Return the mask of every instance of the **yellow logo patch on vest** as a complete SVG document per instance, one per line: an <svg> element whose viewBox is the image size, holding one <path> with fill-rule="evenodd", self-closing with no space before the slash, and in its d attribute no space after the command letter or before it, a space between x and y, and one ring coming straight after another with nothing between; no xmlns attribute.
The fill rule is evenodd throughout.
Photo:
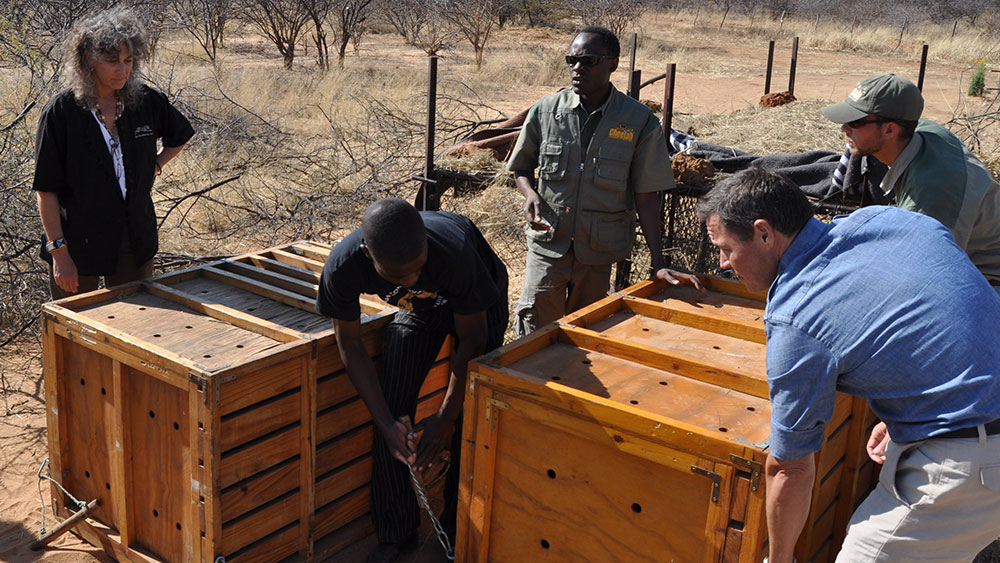
<svg viewBox="0 0 1000 563"><path fill-rule="evenodd" d="M625 128L619 127L610 129L609 133L609 137L615 139L631 142L634 136L634 131L630 128Z"/></svg>

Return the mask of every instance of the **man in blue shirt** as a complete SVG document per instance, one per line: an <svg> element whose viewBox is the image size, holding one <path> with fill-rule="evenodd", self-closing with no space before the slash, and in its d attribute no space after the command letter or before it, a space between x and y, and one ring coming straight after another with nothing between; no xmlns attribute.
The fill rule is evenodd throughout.
<svg viewBox="0 0 1000 563"><path fill-rule="evenodd" d="M879 485L854 513L838 561L971 561L1000 531L1000 333L1000 299L939 222L923 215L889 207L869 207L825 224L813 218L811 204L789 180L761 169L750 169L719 183L699 204L698 213L720 253L720 267L733 269L750 290L768 290L765 318L768 380L772 405L770 449L766 465L766 507L771 563L791 562L794 545L806 520L815 473L814 455L822 445L824 424L831 418L836 390L864 397L880 420L867 445L870 458L883 465Z"/></svg>

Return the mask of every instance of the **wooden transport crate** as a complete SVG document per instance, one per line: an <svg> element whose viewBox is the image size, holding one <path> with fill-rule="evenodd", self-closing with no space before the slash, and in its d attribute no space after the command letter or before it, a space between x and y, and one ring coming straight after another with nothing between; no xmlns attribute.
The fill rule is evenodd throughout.
<svg viewBox="0 0 1000 563"><path fill-rule="evenodd" d="M120 561L216 562L275 561L291 556L307 561L330 554L371 532L368 520L372 430L370 416L343 368L330 320L313 311L319 277L330 247L317 243L299 242L232 258L110 290L103 290L50 303L43 307L45 393L52 474L78 499L99 499L100 506L76 532ZM362 334L370 355L380 364L382 331L394 310L378 300L362 301ZM421 392L418 418L438 409L448 382L450 342L446 342ZM53 487L53 505L60 518L68 516L67 499Z"/></svg>
<svg viewBox="0 0 1000 563"><path fill-rule="evenodd" d="M762 296L749 293L739 284L707 277L710 293L648 281L628 288L477 360L472 366L464 422L458 537L458 561L734 561L758 563L766 553L763 468L769 436L770 407L766 379ZM868 461L863 448L874 420L864 401L838 393L834 416L826 428L825 445L816 455L817 476L808 523L795 549L798 561L832 562L854 507L875 482L875 464Z"/></svg>

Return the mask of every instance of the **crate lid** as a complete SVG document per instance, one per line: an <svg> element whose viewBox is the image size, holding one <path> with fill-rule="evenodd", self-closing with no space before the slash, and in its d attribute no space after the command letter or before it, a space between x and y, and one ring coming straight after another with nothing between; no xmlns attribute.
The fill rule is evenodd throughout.
<svg viewBox="0 0 1000 563"><path fill-rule="evenodd" d="M301 353L308 353L313 344L334 345L334 333L330 319L315 312L314 305L320 273L331 246L313 242L299 241L288 245L258 251L164 275L121 287L63 299L46 305L46 311L81 331L84 338L93 340L99 335L121 344L154 352L159 356L205 375L253 362L298 346L302 347ZM395 309L380 301L362 299L362 330L367 331L383 325Z"/></svg>
<svg viewBox="0 0 1000 563"><path fill-rule="evenodd" d="M771 407L768 399L763 326L763 302L715 291L702 293L689 288L668 286L664 283L645 282L567 316L554 325L483 358L483 363L520 379L555 388L567 388L659 418L670 419L758 448L767 447Z"/></svg>

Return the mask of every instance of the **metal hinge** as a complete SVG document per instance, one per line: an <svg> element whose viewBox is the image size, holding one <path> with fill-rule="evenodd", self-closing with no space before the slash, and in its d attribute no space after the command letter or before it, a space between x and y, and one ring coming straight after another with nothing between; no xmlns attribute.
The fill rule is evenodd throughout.
<svg viewBox="0 0 1000 563"><path fill-rule="evenodd" d="M730 454L730 460L735 465L749 470L751 474L750 481L751 489L753 492L757 492L759 487L760 478L762 471L762 465L758 462L737 456L734 454Z"/></svg>
<svg viewBox="0 0 1000 563"><path fill-rule="evenodd" d="M506 403L493 398L487 398L486 403L485 422L490 423L492 418L495 422L495 417L492 411L493 408L504 409L509 409L510 405Z"/></svg>
<svg viewBox="0 0 1000 563"><path fill-rule="evenodd" d="M707 477L712 480L713 484L712 491L712 499L713 503L718 503L721 480L721 475L698 466L691 466L690 468L693 473Z"/></svg>

